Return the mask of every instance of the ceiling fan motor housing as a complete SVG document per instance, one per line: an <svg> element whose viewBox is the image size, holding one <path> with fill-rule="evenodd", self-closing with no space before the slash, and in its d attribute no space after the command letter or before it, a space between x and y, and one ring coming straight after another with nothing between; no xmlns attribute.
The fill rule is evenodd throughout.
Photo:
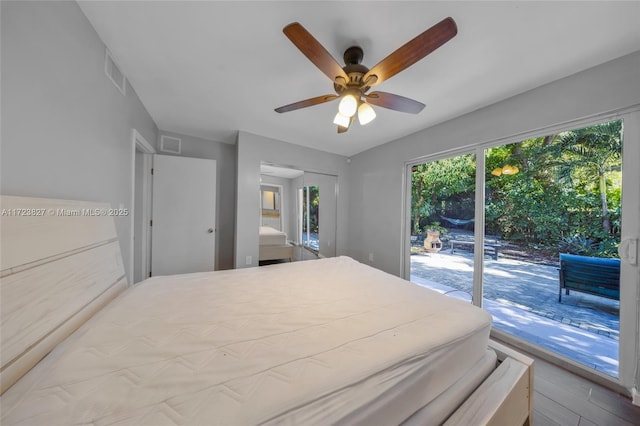
<svg viewBox="0 0 640 426"><path fill-rule="evenodd" d="M364 54L363 49L358 46L351 46L344 51L343 58L346 65L355 64L361 64Z"/></svg>
<svg viewBox="0 0 640 426"><path fill-rule="evenodd" d="M343 68L349 79L346 83L346 88L344 86L334 83L335 91L340 95L347 89L357 88L362 93L369 89L369 87L362 87L362 78L369 70L367 67L361 64L363 57L363 49L357 46L352 46L345 50L343 58L346 65Z"/></svg>

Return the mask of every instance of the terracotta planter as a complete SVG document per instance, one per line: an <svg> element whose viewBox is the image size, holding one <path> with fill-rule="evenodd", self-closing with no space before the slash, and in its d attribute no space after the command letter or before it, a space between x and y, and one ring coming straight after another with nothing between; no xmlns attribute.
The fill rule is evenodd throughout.
<svg viewBox="0 0 640 426"><path fill-rule="evenodd" d="M427 252L431 253L435 253L439 252L442 248L442 242L439 238L439 231L433 230L427 230L427 236L424 241L424 247Z"/></svg>

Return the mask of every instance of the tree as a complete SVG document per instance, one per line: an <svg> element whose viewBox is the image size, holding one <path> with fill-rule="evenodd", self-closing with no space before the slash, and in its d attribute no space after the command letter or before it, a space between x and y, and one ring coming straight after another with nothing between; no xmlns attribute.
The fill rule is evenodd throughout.
<svg viewBox="0 0 640 426"><path fill-rule="evenodd" d="M486 233L500 235L520 244L534 245L551 244L568 228L565 216L567 201L558 187L554 179L553 167L554 157L551 145L554 139L554 135L529 139L520 142L486 149ZM520 172L514 175L492 175L494 168L500 168L507 164L517 167Z"/></svg>
<svg viewBox="0 0 640 426"><path fill-rule="evenodd" d="M451 206L451 199L462 200L468 198L472 199L475 191L475 155L467 154L435 161L414 166L412 170L412 215L414 232L419 230L421 220L437 214L443 215L450 214L447 209L456 208L459 212L462 201L455 206ZM473 206L470 213L473 218Z"/></svg>
<svg viewBox="0 0 640 426"><path fill-rule="evenodd" d="M486 149L485 233L498 235L515 244L535 250L542 250L551 255L566 246L583 248L590 256L615 256L620 229L621 155L622 121L614 121L584 128L530 139ZM475 155L462 155L415 166L412 171L412 216L414 229L420 231L424 225L431 226L443 216L459 219L472 218L474 213L475 177ZM491 173L496 169L502 169L505 165L516 166L520 171L514 174Z"/></svg>
<svg viewBox="0 0 640 426"><path fill-rule="evenodd" d="M611 234L611 223L607 199L607 182L606 173L614 167L620 167L622 139L622 122L618 120L600 124L560 134L558 142L563 158L559 171L561 176L566 180L572 180L576 174L575 170L578 166L592 176L596 175L600 199L600 206L603 231L607 234Z"/></svg>

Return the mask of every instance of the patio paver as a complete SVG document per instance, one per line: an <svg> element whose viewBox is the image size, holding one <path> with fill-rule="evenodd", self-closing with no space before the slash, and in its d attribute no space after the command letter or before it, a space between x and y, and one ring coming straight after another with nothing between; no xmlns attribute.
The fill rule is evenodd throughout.
<svg viewBox="0 0 640 426"><path fill-rule="evenodd" d="M563 297L562 303L558 303L558 272L556 267L502 258L497 261L485 259L484 268L484 308L492 314L496 327L617 378L618 365L619 302L599 297L575 292ZM440 253L411 256L411 281L470 301L472 288L473 259L471 254L450 254Z"/></svg>

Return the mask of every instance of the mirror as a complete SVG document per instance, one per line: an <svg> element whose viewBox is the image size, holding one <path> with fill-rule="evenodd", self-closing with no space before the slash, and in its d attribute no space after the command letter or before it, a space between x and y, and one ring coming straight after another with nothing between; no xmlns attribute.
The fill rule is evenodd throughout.
<svg viewBox="0 0 640 426"><path fill-rule="evenodd" d="M261 184L261 226L269 226L279 231L283 231L281 207L281 194L283 191L283 187L278 185Z"/></svg>
<svg viewBox="0 0 640 426"><path fill-rule="evenodd" d="M265 264L314 259L321 257L335 257L335 253L337 210L337 177L333 175L304 171L298 168L262 162L261 167L260 204L260 228L259 232L260 252L260 265Z"/></svg>

